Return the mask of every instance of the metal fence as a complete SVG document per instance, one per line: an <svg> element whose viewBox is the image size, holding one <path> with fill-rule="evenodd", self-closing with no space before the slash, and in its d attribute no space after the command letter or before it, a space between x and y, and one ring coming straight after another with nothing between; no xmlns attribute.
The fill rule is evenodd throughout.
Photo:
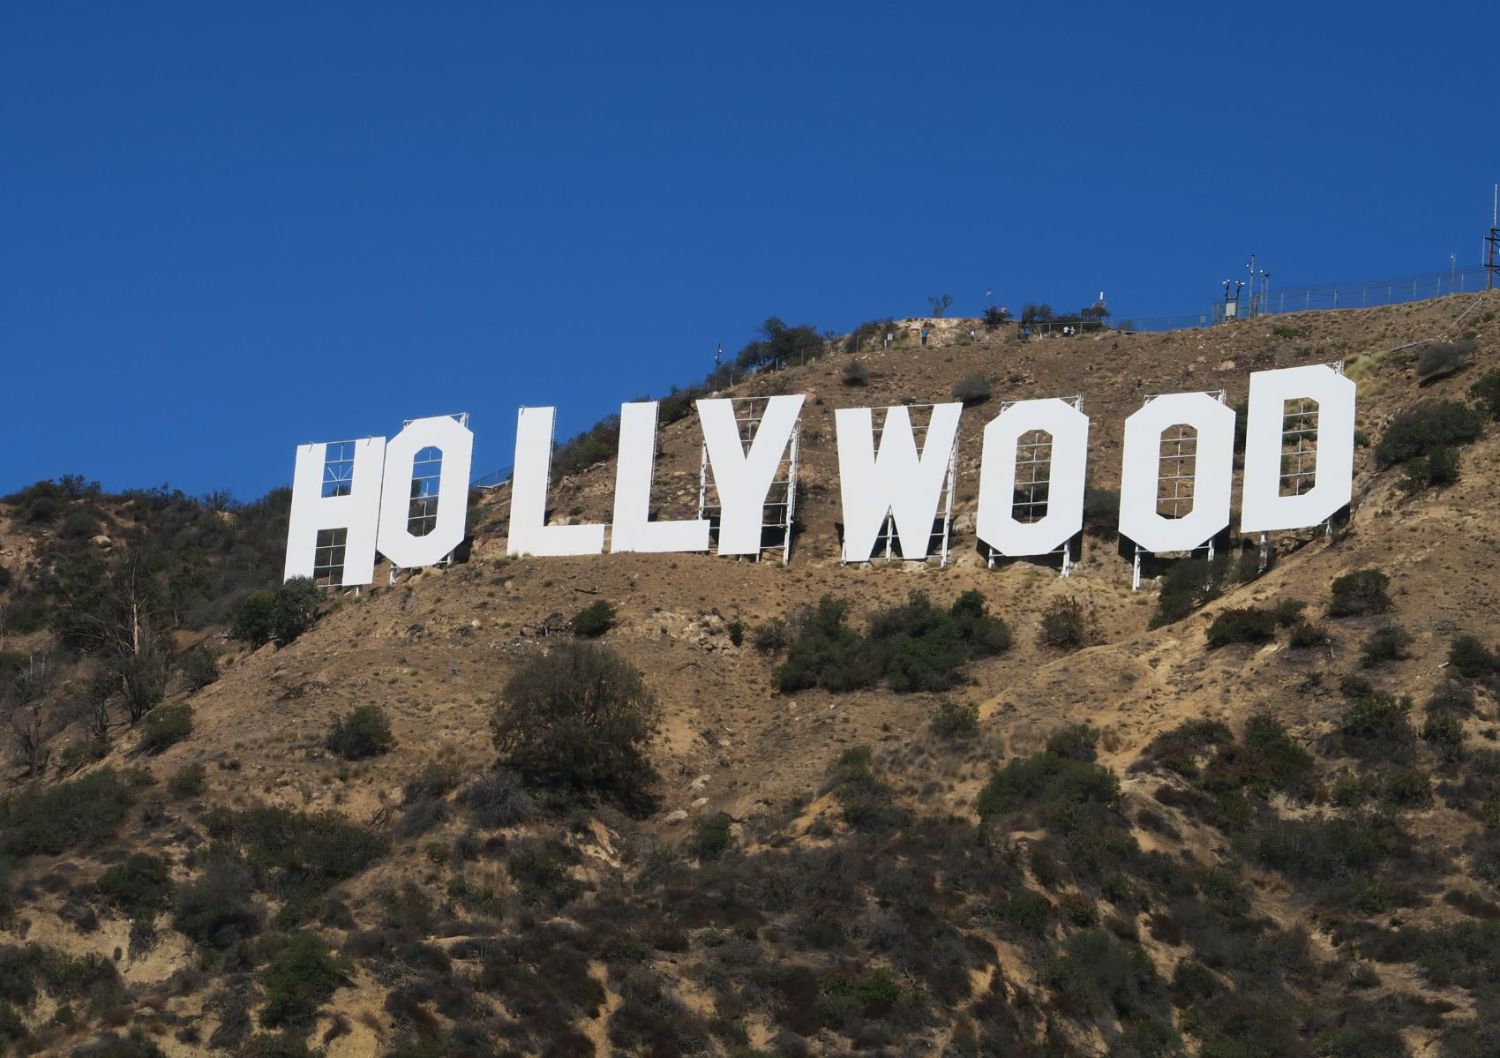
<svg viewBox="0 0 1500 1058"><path fill-rule="evenodd" d="M1253 296L1242 294L1232 317L1241 319L1308 311L1376 307L1427 300L1458 294L1485 291L1489 282L1488 269L1480 267L1396 278L1258 290ZM1111 319L1111 327L1126 331L1166 331L1210 326L1226 320L1226 302L1212 302L1202 313Z"/></svg>

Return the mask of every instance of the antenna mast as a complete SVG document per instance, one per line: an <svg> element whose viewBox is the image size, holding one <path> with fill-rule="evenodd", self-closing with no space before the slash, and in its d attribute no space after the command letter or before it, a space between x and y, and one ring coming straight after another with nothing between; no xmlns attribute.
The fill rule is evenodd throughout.
<svg viewBox="0 0 1500 1058"><path fill-rule="evenodd" d="M1485 265L1487 273L1486 290L1494 290L1496 273L1500 271L1500 183L1496 183L1492 198L1492 223L1485 241L1486 247L1486 258Z"/></svg>

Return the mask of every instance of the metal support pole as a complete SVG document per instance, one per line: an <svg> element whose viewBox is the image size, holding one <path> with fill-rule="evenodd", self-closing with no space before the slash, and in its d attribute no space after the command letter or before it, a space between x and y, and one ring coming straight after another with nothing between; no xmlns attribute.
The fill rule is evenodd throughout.
<svg viewBox="0 0 1500 1058"><path fill-rule="evenodd" d="M955 435L954 443L951 449L948 461L946 489L945 510L943 518L943 531L940 563L940 567L945 567L949 556L950 533L956 481L957 435Z"/></svg>
<svg viewBox="0 0 1500 1058"><path fill-rule="evenodd" d="M800 442L800 420L794 426L790 443L789 460L789 472L785 512L785 531L782 562L784 567L789 565L790 552L795 518L796 491Z"/></svg>

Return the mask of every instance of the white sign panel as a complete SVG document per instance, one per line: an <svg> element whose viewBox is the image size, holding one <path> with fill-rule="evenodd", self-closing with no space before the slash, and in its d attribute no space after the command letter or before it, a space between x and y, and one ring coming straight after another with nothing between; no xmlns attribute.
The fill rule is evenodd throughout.
<svg viewBox="0 0 1500 1058"><path fill-rule="evenodd" d="M1148 552L1190 551L1205 544L1230 523L1235 412L1205 392L1157 396L1127 419L1125 427L1119 531ZM1165 518L1157 510L1160 483L1161 439L1166 429L1185 424L1197 431L1191 490L1194 506L1183 518Z"/></svg>
<svg viewBox="0 0 1500 1058"><path fill-rule="evenodd" d="M720 555L758 555L761 546L764 505L794 431L805 398L801 394L770 397L747 453L743 446L731 399L709 399L696 402L709 462L720 503L720 519L717 550Z"/></svg>
<svg viewBox="0 0 1500 1058"><path fill-rule="evenodd" d="M597 524L560 526L546 524L547 497L554 432L555 409L551 407L521 408L518 415L507 552L512 556L526 555L551 556L602 554L604 542L604 526Z"/></svg>
<svg viewBox="0 0 1500 1058"><path fill-rule="evenodd" d="M635 402L621 405L614 514L611 538L611 552L677 552L708 551L711 523L701 519L655 522L650 519L650 505L655 453L658 406L656 402Z"/></svg>
<svg viewBox="0 0 1500 1058"><path fill-rule="evenodd" d="M348 587L368 584L373 577L381 501L385 438L369 438L340 444L340 448L352 448L352 468L336 493L324 496L329 444L307 444L297 448L284 578L313 577L317 540L320 531L341 529L347 531L341 584Z"/></svg>
<svg viewBox="0 0 1500 1058"><path fill-rule="evenodd" d="M1082 529L1087 467L1088 417L1071 404L1058 398L1016 402L996 416L984 429L976 530L978 538L1006 557L1042 556L1056 551ZM1036 522L1022 522L1013 516L1019 438L1034 431L1043 431L1050 437L1050 466L1047 471L1047 514Z"/></svg>
<svg viewBox="0 0 1500 1058"><path fill-rule="evenodd" d="M441 561L464 541L473 436L465 424L452 417L415 419L388 443L383 438L297 447L284 576L288 579L332 572L338 544L318 549L320 533L343 531L342 586L369 584L377 550L401 567L421 567ZM1323 522L1351 502L1356 386L1330 367L1318 365L1254 373L1250 385L1241 530L1247 534L1309 527ZM1230 523L1235 412L1207 393L1156 396L1125 421L1119 532L1147 552L1183 552L1201 547ZM978 537L1002 555L1017 557L1051 554L1081 530L1090 422L1078 408L1056 399L1017 401L984 427L976 523ZM963 405L934 404L920 447L906 406L888 407L877 445L872 408L837 409L834 415L847 562L868 560L889 517L905 559L926 558L940 502L956 488L951 473ZM719 555L759 554L765 505L792 442L805 397L785 394L769 398L747 451L730 399L697 401L704 448L720 503ZM709 550L711 523L703 518L657 521L650 517L658 416L657 402L632 402L621 406L611 548L615 552L688 552ZM514 556L598 555L605 550L604 524L549 525L547 503L556 411L542 406L518 411L507 552ZM1282 495L1284 426L1290 402L1317 404L1313 484L1299 495ZM1047 514L1030 524L1014 517L1017 453L1021 437L1034 431L1048 435ZM1163 435L1183 425L1194 431L1189 510L1179 518L1159 514ZM413 499L421 499L422 535L413 531ZM415 468L436 466L441 459L436 488Z"/></svg>
<svg viewBox="0 0 1500 1058"><path fill-rule="evenodd" d="M449 415L413 420L385 446L382 500L379 523L378 550L398 566L413 568L439 563L464 541L473 441L472 431ZM435 523L427 535L414 535L409 528L414 465L418 454L432 447L441 453L441 472L435 500Z"/></svg>
<svg viewBox="0 0 1500 1058"><path fill-rule="evenodd" d="M872 409L838 409L835 415L844 528L844 561L865 561L870 557L887 515L893 516L903 558L922 559L928 555L934 518L948 474L962 410L962 403L934 404L922 449L919 454L908 410L904 405L887 408L878 451L875 446Z"/></svg>
<svg viewBox="0 0 1500 1058"><path fill-rule="evenodd" d="M1241 532L1251 533L1308 527L1323 522L1349 504L1352 496L1356 394L1356 383L1327 365L1315 365L1251 374L1242 501ZM1314 487L1298 495L1281 496L1283 433L1288 401L1312 400L1318 403Z"/></svg>

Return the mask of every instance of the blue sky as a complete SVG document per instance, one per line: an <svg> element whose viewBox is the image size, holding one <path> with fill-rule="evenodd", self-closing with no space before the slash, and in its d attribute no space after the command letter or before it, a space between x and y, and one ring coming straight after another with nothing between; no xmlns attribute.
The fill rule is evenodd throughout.
<svg viewBox="0 0 1500 1058"><path fill-rule="evenodd" d="M402 419L467 409L477 435L476 472L509 463L517 405L555 404L566 436L628 399L701 378L718 343L737 351L767 315L842 331L867 318L925 313L928 295L952 293L955 314L1035 300L1075 309L1103 290L1116 316L1199 311L1254 252L1280 285L1439 271L1476 264L1500 163L1492 79L1476 41L1496 38L1500 9L1492 0L1425 9L1393 4L806 4L40 4L11 6L0 29L0 492L69 472L118 488L168 482L193 494L225 486L246 499L289 481L296 443L396 432Z"/></svg>

